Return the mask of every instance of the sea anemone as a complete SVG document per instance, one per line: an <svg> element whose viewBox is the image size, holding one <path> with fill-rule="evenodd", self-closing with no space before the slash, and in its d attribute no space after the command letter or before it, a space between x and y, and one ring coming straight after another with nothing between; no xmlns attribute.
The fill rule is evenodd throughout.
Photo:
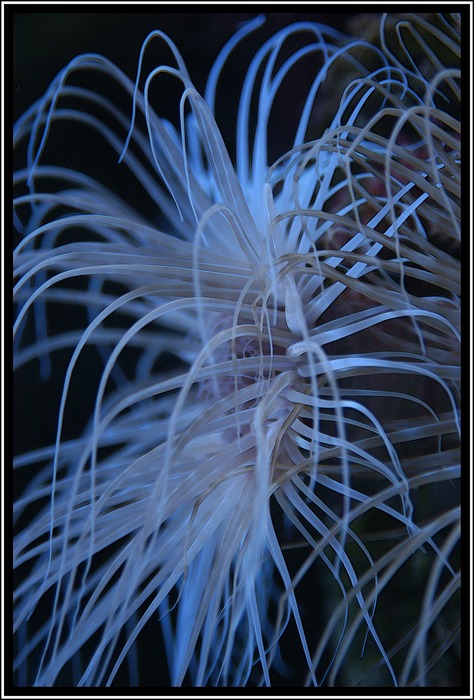
<svg viewBox="0 0 474 700"><path fill-rule="evenodd" d="M143 42L135 80L102 55L84 54L70 61L14 127L15 150L22 164L15 173L16 281L15 361L19 392L30 396L60 378L56 439L16 457L14 630L16 646L16 686L189 685L455 685L459 682L460 184L459 67L460 15L368 15L356 31L371 38L352 38L331 27L305 20L284 27L262 43L249 61L235 114L229 108L222 133L217 122L229 64L245 60L247 44L265 29L261 15L240 26L218 55L201 95L173 40L158 29ZM69 419L92 386L94 397L85 427ZM146 680L143 659L151 649L155 676ZM158 53L162 61L146 75L142 65ZM89 148L91 171L75 161ZM113 82L113 93L100 93L100 84ZM48 149L57 137L61 154ZM114 175L102 163L110 158Z"/></svg>

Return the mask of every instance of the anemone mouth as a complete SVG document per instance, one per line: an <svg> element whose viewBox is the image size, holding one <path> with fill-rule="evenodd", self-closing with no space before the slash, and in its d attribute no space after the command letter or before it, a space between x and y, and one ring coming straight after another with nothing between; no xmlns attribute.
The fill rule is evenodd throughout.
<svg viewBox="0 0 474 700"><path fill-rule="evenodd" d="M175 44L161 31L152 32L143 44L135 83L104 57L84 54L65 66L46 93L15 125L15 144L27 164L15 174L15 220L20 240L15 251L16 363L19 374L38 364L42 378L59 376L57 427L51 445L19 456L16 469L32 474L16 502L15 560L20 580L15 592L16 674L22 686L140 684L140 639L150 631L159 637L169 664L153 685L268 685L296 680L302 685L436 685L445 671L457 680L459 603L460 255L459 17L381 16L378 40L352 39L329 27L303 21L285 28L263 43L249 62L235 120L235 153L230 155L216 121L216 105L229 59L262 24L261 16L241 27L220 53L201 97ZM126 193L114 193L114 182L61 163L48 164L50 140L62 122L98 135L153 203L151 217L138 213ZM273 155L272 128L292 78L309 65L308 88L285 153ZM111 80L132 101L131 116L74 79L77 70ZM159 89L168 79L179 88L176 125L163 116ZM80 431L68 417L95 372L87 423ZM153 42L168 54L146 77L141 68ZM295 638L300 651L293 675L285 663L294 661ZM321 611L314 607L314 590L321 596Z"/></svg>

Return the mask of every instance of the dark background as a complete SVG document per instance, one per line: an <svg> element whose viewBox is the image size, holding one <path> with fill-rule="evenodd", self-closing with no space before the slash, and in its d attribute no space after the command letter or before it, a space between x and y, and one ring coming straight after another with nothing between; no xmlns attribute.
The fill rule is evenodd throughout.
<svg viewBox="0 0 474 700"><path fill-rule="evenodd" d="M267 19L254 38L255 45L259 45L279 29L296 21L307 20L322 22L342 30L348 28L354 17L354 12L266 12L263 4L254 12L203 12L188 11L189 7L184 5L181 12L165 12L166 5L157 5L157 12L16 12L13 16L13 112L17 117L36 99L40 97L56 73L72 58L83 52L99 52L117 63L130 77L135 78L139 52L143 41L149 32L160 28L173 39L182 53L196 87L201 90L204 86L204 80L219 50L240 24L264 11ZM313 7L325 10L328 6L315 3ZM238 9L247 7L239 4ZM246 42L252 44L252 38Z"/></svg>

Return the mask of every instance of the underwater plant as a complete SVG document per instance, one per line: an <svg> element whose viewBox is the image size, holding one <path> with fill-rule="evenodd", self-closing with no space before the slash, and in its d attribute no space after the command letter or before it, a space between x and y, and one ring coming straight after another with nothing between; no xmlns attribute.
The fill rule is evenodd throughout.
<svg viewBox="0 0 474 700"><path fill-rule="evenodd" d="M15 681L18 686L212 685L457 685L459 672L460 202L460 15L373 15L380 25L371 39L353 38L318 22L300 21L283 28L264 41L248 62L235 116L225 126L227 147L216 120L229 63L263 27L261 15L239 27L218 55L201 95L174 41L158 29L144 41L135 80L100 54L81 54L60 71L44 95L15 123L14 146L22 165L15 171L15 361L19 389L28 380L28 393L60 375L55 442L19 454L15 461ZM67 417L84 398L85 384L94 391L89 418L84 428ZM128 111L97 90L102 81L112 81L115 93L127 97ZM73 164L85 148L100 155L90 172ZM156 668L152 682L143 678L144 645ZM161 52L163 61L145 75L142 67L152 52ZM163 97L170 82L177 93L174 113ZM49 161L49 147L58 133L62 150ZM101 168L110 158L116 176Z"/></svg>

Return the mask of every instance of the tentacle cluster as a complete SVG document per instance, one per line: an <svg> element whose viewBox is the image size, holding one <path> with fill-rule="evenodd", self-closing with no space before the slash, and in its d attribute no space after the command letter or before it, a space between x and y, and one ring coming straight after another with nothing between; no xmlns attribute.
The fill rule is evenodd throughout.
<svg viewBox="0 0 474 700"><path fill-rule="evenodd" d="M15 219L21 239L15 252L17 316L15 357L19 375L37 359L43 378L66 356L55 444L17 457L18 480L29 483L17 500L15 627L18 642L17 677L19 685L101 685L114 683L126 665L132 685L140 682L137 652L141 632L151 625L162 636L170 663L162 684L224 685L271 684L282 674L300 684L429 684L456 654L459 512L459 242L460 238L459 17L382 17L379 41L353 40L326 26L303 22L285 28L262 44L249 64L235 121L236 152L230 157L213 116L228 63L263 22L260 16L240 29L218 56L203 96L197 92L177 48L163 32L153 32L144 43L135 83L101 55L83 55L69 63L15 127L15 145L27 161L15 174ZM64 121L82 133L96 132L129 170L157 209L154 222L136 211L133 203L71 164L47 164L49 142ZM92 413L84 431L67 439L63 433L74 398L74 380L93 348L101 365ZM308 86L290 148L271 162L273 126L303 65ZM133 100L132 120L104 97L73 82L76 72L95 71L112 79ZM162 119L153 89L167 75L182 85L179 125ZM285 665L285 636L295 629L305 670L296 681ZM173 60L142 76L143 57L153 46L169 50ZM412 585L416 609L397 609L399 590ZM67 324L58 329L53 320L63 307L71 313ZM324 613L312 615L316 600L323 600Z"/></svg>

